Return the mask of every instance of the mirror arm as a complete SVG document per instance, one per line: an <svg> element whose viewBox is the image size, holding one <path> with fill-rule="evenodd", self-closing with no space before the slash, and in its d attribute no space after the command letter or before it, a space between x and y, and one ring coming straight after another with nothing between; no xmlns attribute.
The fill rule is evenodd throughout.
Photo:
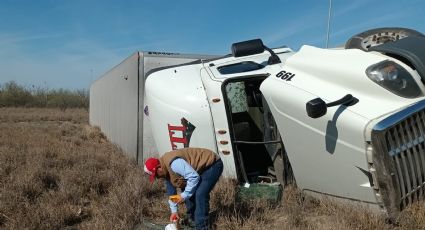
<svg viewBox="0 0 425 230"><path fill-rule="evenodd" d="M271 55L268 60L268 65L271 65L281 63L281 61L279 57L277 55L273 50L265 46L264 45L264 49L268 51Z"/></svg>
<svg viewBox="0 0 425 230"><path fill-rule="evenodd" d="M349 105L354 101L354 97L350 94L347 94L347 95L340 99L336 101L332 102L326 104L327 107L331 107L339 105L344 105L348 106Z"/></svg>
<svg viewBox="0 0 425 230"><path fill-rule="evenodd" d="M347 94L347 95L340 99L329 103L325 103L321 98L316 98L307 102L306 107L307 115L312 118L318 118L326 114L327 112L327 108L339 105L350 106L356 104L358 101L358 99L354 97L350 94Z"/></svg>

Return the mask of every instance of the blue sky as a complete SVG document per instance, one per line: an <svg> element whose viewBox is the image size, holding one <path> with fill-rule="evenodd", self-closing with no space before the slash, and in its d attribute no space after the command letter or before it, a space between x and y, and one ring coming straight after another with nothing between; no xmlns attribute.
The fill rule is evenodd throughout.
<svg viewBox="0 0 425 230"><path fill-rule="evenodd" d="M220 54L230 53L230 45L234 42L256 38L260 38L270 47L286 45L297 51L304 44L325 47L329 0L266 0L260 1L238 0L197 1L193 0L168 1L162 0L10 0L0 0L0 84L13 80L28 87L32 85L51 88L88 89L92 81L137 50L177 52L183 53ZM343 44L351 35L376 27L407 27L425 33L425 0L390 0L382 1L360 0L332 0L332 16L329 46L337 46Z"/></svg>

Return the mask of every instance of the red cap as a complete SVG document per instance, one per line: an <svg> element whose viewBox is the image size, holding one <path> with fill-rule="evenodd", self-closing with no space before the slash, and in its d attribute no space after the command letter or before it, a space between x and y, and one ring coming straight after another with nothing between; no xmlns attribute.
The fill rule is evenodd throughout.
<svg viewBox="0 0 425 230"><path fill-rule="evenodd" d="M153 182L155 178L156 174L157 168L160 164L159 160L155 158L148 158L145 163L144 168L145 173L149 174L150 176L150 182Z"/></svg>

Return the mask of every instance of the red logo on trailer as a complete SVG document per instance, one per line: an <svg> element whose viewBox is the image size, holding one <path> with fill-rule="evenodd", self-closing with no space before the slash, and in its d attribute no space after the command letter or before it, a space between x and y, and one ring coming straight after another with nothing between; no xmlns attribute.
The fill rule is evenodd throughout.
<svg viewBox="0 0 425 230"><path fill-rule="evenodd" d="M173 151L174 149L175 151L178 147L177 148L177 143L183 144L184 148L189 147L189 144L191 136L193 132L196 127L184 118L181 118L181 126L176 126L168 124L168 128L171 146Z"/></svg>

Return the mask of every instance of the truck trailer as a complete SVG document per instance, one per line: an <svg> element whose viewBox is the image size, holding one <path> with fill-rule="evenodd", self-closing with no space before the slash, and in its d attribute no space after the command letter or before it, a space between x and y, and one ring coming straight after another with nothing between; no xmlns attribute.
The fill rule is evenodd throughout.
<svg viewBox="0 0 425 230"><path fill-rule="evenodd" d="M394 217L407 206L422 199L425 195L425 36L414 30L402 28L380 28L363 32L350 38L343 47L326 49L305 45L296 52L286 46L270 49L259 39L235 43L231 47L231 54L222 56L150 52L137 52L115 67L93 83L90 89L90 124L100 127L107 137L140 163L147 158L176 149L188 147L201 147L213 150L219 154L224 163L223 177L237 179L241 184L278 183L283 187L293 184L306 193L318 197L326 196L339 200L364 204L374 210L381 210L390 217Z"/></svg>

